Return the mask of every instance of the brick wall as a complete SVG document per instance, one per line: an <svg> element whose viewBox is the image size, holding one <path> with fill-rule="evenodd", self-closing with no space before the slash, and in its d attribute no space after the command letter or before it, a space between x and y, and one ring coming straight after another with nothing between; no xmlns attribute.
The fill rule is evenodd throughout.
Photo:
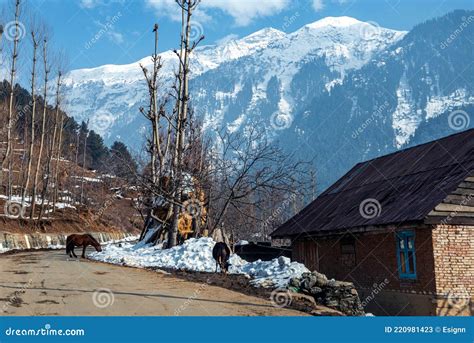
<svg viewBox="0 0 474 343"><path fill-rule="evenodd" d="M474 226L461 226L439 225L433 229L433 235L434 257L436 277L435 276L436 290L438 295L437 308L437 314L470 314L470 306L472 305L474 293Z"/></svg>
<svg viewBox="0 0 474 343"><path fill-rule="evenodd" d="M334 236L330 238L309 238L294 240L293 245L293 259L306 264L311 270L316 269L331 278L353 282L361 292L361 299L377 290L375 301L369 303L369 309L379 315L387 314L394 315L400 314L409 315L419 314L456 315L471 315L474 302L474 227L439 225L438 226L417 228L405 227L399 230L413 229L415 233L416 262L417 276L416 280L399 279L397 266L395 228L383 232L361 233L355 234L355 257L342 254L341 243L342 236Z"/></svg>

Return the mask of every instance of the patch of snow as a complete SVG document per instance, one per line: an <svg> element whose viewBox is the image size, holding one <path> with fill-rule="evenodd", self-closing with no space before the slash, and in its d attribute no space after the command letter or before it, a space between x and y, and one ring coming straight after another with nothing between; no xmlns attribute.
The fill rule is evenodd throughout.
<svg viewBox="0 0 474 343"><path fill-rule="evenodd" d="M411 136L413 136L421 121L419 113L417 113L414 102L412 98L411 90L409 87L406 75L405 73L401 78L399 86L396 92L398 101L397 106L392 116L392 126L395 132L396 140L396 147L399 148L408 143Z"/></svg>
<svg viewBox="0 0 474 343"><path fill-rule="evenodd" d="M441 114L463 105L470 104L474 103L474 96L469 96L465 89L459 89L447 96L434 96L429 99L426 105L425 109L426 115L426 119L434 118Z"/></svg>
<svg viewBox="0 0 474 343"><path fill-rule="evenodd" d="M75 178L79 180L83 180L89 182L102 182L104 181L99 178L85 177L77 176L73 176L73 178Z"/></svg>
<svg viewBox="0 0 474 343"><path fill-rule="evenodd" d="M199 239L193 238L185 241L183 245L177 246L170 249L163 249L159 247L150 246L146 246L139 248L129 243L124 243L121 247L112 245L105 246L102 252L95 252L90 254L89 258L99 261L115 264L124 264L130 266L143 268L148 267L166 268L173 269L206 272L215 272L216 264L212 256L212 249L216 243L210 238L204 237ZM276 258L270 261L263 261L247 262L235 254L232 254L229 260L230 265L229 269L229 273L234 274L242 274L251 278L251 284L257 287L286 287L291 277L300 277L302 273L310 272L303 264L295 262L291 262L289 258L283 257Z"/></svg>

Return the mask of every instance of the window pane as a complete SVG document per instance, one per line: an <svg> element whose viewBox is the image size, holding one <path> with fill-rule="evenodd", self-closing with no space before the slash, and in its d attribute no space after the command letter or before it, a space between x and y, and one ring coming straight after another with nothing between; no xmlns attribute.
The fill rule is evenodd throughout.
<svg viewBox="0 0 474 343"><path fill-rule="evenodd" d="M401 273L406 273L405 257L405 253L404 252L400 252L400 267Z"/></svg>
<svg viewBox="0 0 474 343"><path fill-rule="evenodd" d="M411 237L407 238L407 243L408 249L412 250L413 248L413 239L414 238Z"/></svg>
<svg viewBox="0 0 474 343"><path fill-rule="evenodd" d="M408 251L408 264L409 262L408 268L408 272L410 273L414 273L415 268L414 267L414 253L410 251L409 253Z"/></svg>

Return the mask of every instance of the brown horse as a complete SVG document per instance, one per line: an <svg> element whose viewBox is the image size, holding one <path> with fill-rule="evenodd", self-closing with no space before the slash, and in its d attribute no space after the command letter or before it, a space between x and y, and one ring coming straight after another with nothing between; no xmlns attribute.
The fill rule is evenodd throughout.
<svg viewBox="0 0 474 343"><path fill-rule="evenodd" d="M66 252L72 259L73 255L76 259L77 256L74 252L74 247L78 247L83 246L82 258L85 258L85 252L88 245L92 245L96 250L98 252L102 251L100 243L90 234L72 234L67 237L66 244Z"/></svg>
<svg viewBox="0 0 474 343"><path fill-rule="evenodd" d="M212 253L214 260L215 258L216 264L216 274L218 266L220 266L222 272L226 274L230 265L228 261L230 257L230 250L226 243L222 242L217 242L214 246Z"/></svg>

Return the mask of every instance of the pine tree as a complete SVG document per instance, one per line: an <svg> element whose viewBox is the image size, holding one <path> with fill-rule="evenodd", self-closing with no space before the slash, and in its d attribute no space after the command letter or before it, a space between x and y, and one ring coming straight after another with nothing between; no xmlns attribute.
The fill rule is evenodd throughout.
<svg viewBox="0 0 474 343"><path fill-rule="evenodd" d="M113 174L124 179L128 179L134 176L137 172L138 167L134 159L125 144L121 142L115 141L110 148L109 165Z"/></svg>

